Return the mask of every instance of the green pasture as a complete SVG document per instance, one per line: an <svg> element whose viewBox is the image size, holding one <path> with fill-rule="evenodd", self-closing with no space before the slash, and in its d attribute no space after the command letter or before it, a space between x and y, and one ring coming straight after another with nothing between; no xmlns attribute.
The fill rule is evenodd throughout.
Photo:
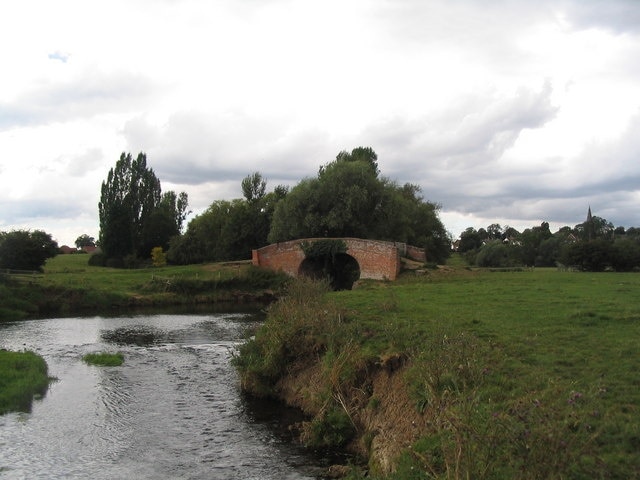
<svg viewBox="0 0 640 480"><path fill-rule="evenodd" d="M143 293L146 287L155 283L159 285L163 282L168 285L173 281L185 278L191 278L203 280L226 280L240 274L249 262L236 262L213 264L177 266L154 267L135 269L120 269L88 265L89 255L76 254L78 255L59 255L47 261L44 270L45 274L40 282L43 286L66 287L85 287L97 291L101 291L126 296L134 296ZM163 288L156 288L161 294Z"/></svg>
<svg viewBox="0 0 640 480"><path fill-rule="evenodd" d="M364 288L331 294L350 315L356 318L363 345L377 353L415 348L435 335L468 332L498 346L518 364L543 368L546 374L580 382L621 378L621 367L626 370L628 384L638 386L640 378L631 368L640 362L640 275L632 273L592 273L560 272L554 269L539 269L515 272L470 271L462 269L433 273L424 277L384 283L369 283Z"/></svg>
<svg viewBox="0 0 640 480"><path fill-rule="evenodd" d="M354 291L330 294L344 311L347 327L368 356L401 352L410 355L416 366L407 378L422 409L439 402L448 425L465 425L456 430L446 429L446 442L441 431L424 436L424 454L433 454L434 437L443 478L466 471L476 477L488 467L499 473L498 465L474 465L483 453L498 458L503 451L502 462L514 465L519 461L530 474L520 478L586 478L591 475L602 475L608 478L640 478L640 275L632 273L592 273L562 272L552 269L494 272L461 268L437 271L420 278L409 278L393 283L369 283ZM510 445L517 445L525 433L532 438L518 458L498 441L490 447L493 437L511 438ZM464 450L463 445L474 445L473 433L485 429L488 434L478 435L465 471L452 454ZM407 460L407 468L420 467L426 457L417 454ZM545 463L557 465L546 470L539 468ZM486 424L502 419L492 430ZM465 405L466 416L459 416L461 405ZM497 472L482 478L502 478Z"/></svg>
<svg viewBox="0 0 640 480"><path fill-rule="evenodd" d="M88 265L89 255L76 254L72 255L60 255L48 260L41 275L26 278L10 276L0 277L0 321L12 320L42 315L62 315L81 312L106 312L118 309L145 307L162 307L176 305L209 304L224 302L235 302L250 295L259 296L263 294L270 295L288 281L286 275L252 267L249 261L239 262L227 262L182 266L153 267L133 269L118 269Z"/></svg>
<svg viewBox="0 0 640 480"><path fill-rule="evenodd" d="M355 290L317 294L317 287L301 284L270 310L265 325L242 347L236 361L245 389L268 396L279 378L301 359L319 355L326 380L324 390L306 395L318 406L318 416L312 419L309 439L314 440L314 431L340 433L320 436L323 442L336 438L347 443L350 435L359 436L366 445L374 444L377 431L363 431L356 420L351 430L343 428L344 418L356 418L360 407L350 407L347 392L367 392L364 372L384 358L406 358L406 388L418 411L429 420L421 438L399 458L394 479L439 479L640 478L640 275L631 273L583 273L541 269L517 271L472 270L458 266L424 271L421 275L406 274L394 282L361 282ZM368 478L386 478L374 463L368 463ZM370 398L368 405L378 405L380 399Z"/></svg>

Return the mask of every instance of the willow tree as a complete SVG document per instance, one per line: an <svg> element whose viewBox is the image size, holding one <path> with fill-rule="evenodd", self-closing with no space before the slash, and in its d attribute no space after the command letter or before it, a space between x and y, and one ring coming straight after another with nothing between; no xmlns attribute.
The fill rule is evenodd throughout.
<svg viewBox="0 0 640 480"><path fill-rule="evenodd" d="M334 161L320 167L317 177L304 179L297 185L277 204L272 220L268 240L273 243L298 238L321 237L355 237L404 242L427 248L429 258L437 261L445 259L449 253L450 238L438 216L439 205L423 200L418 186L411 184L401 185L379 174L376 154L371 148L359 147L349 152L340 152Z"/></svg>

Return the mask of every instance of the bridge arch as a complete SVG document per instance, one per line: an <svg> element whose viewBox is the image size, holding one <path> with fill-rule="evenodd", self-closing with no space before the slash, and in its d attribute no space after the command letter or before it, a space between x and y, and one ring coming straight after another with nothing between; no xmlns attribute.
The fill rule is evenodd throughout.
<svg viewBox="0 0 640 480"><path fill-rule="evenodd" d="M324 278L328 275L334 290L350 290L355 282L360 279L361 272L359 263L355 258L347 253L336 253L333 257L331 262L327 263L325 258L304 258L300 265L297 276L304 276L318 279Z"/></svg>
<svg viewBox="0 0 640 480"><path fill-rule="evenodd" d="M400 272L401 263L400 258L404 256L420 261L426 261L426 255L424 250L401 243L355 238L335 238L344 242L347 248L345 254L355 260L359 269L359 278L363 279L390 280L395 280ZM305 273L301 269L306 258L301 246L302 242L310 243L320 240L332 240L325 238L310 238L287 241L269 245L253 251L252 260L254 265L281 271L295 277Z"/></svg>

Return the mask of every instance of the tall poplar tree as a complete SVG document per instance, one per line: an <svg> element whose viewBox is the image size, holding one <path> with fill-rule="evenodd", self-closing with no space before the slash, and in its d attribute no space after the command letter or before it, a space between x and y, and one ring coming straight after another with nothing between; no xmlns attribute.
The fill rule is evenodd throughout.
<svg viewBox="0 0 640 480"><path fill-rule="evenodd" d="M175 228L167 229L167 238L162 239L163 243L168 244L168 235L178 234L188 205L185 192L180 194L178 203L174 192L169 192L163 198L160 182L151 168L147 167L146 155L142 152L134 159L130 153L126 154L123 151L114 168L110 169L107 179L102 184L99 206L100 231L99 238L101 248L107 258L123 258L130 255L146 258L150 256L148 232L152 223L157 219L159 207L166 208L168 203L173 211L168 214L174 220L168 225ZM152 245L165 247L167 245ZM155 233L154 238L160 237Z"/></svg>

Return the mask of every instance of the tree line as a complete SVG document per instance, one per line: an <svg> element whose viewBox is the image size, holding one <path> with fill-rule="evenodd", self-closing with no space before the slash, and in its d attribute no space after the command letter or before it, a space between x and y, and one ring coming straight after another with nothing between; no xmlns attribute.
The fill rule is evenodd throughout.
<svg viewBox="0 0 640 480"><path fill-rule="evenodd" d="M242 259L250 258L251 250L273 243L300 238L333 237L355 237L404 242L426 248L432 261L443 261L450 254L450 238L438 216L439 205L422 199L419 187L408 183L401 185L380 174L375 151L368 147L360 147L340 152L333 161L319 167L317 175L303 179L291 188L280 184L269 192L266 179L257 171L242 179L243 198L231 200L218 200L213 202L208 209L190 222L184 234L172 238L167 255L169 262L180 264Z"/></svg>
<svg viewBox="0 0 640 480"><path fill-rule="evenodd" d="M400 184L382 175L379 169L376 152L369 147L357 147L350 151L341 151L334 160L320 166L315 176L303 179L292 188L279 184L269 191L266 179L257 171L247 175L241 182L242 198L215 201L183 229L188 210L187 193L162 192L160 181L147 163L146 155L141 152L134 159L130 153L123 153L102 184L100 201L98 205L100 228L98 243L102 253L90 257L91 264L130 268L153 262L185 264L249 259L252 250L273 243L301 238L354 237L402 242L425 248L430 262L444 262L451 253L452 240L439 217L439 205L424 199L418 186L410 183ZM615 227L603 218L591 215L589 210L588 220L573 227L566 226L552 233L547 222L520 232L513 228L493 224L484 229L467 228L452 245L470 264L484 267L547 266L564 266L587 270L640 270L640 228ZM59 250L57 244L47 232L37 231L0 232L0 268L37 270ZM76 241L77 248L94 244L94 238L82 234Z"/></svg>
<svg viewBox="0 0 640 480"><path fill-rule="evenodd" d="M470 264L482 267L510 267L527 266L568 268L587 271L635 271L640 270L640 228L614 227L612 223L603 218L591 215L590 208L587 220L572 227L566 225L552 233L547 222L520 232L512 227L502 227L498 224L492 224L485 228L476 229L472 227L467 228L453 246Z"/></svg>
<svg viewBox="0 0 640 480"><path fill-rule="evenodd" d="M279 184L269 192L266 179L257 171L248 175L240 182L243 198L214 201L206 210L191 220L183 234L182 226L187 210L187 194L162 193L160 182L146 163L146 156L142 153L134 160L130 154L123 154L102 185L99 207L100 227L99 243L103 254L93 264L129 267L149 260L152 250L162 249L171 264L186 264L245 259L251 258L251 250L276 242L309 237L357 237L404 242L426 248L432 260L444 260L450 252L450 238L438 216L439 206L422 198L419 187L408 183L400 185L380 174L375 151L368 147L358 147L349 152L341 151L333 161L319 167L317 175L303 180L291 188Z"/></svg>

